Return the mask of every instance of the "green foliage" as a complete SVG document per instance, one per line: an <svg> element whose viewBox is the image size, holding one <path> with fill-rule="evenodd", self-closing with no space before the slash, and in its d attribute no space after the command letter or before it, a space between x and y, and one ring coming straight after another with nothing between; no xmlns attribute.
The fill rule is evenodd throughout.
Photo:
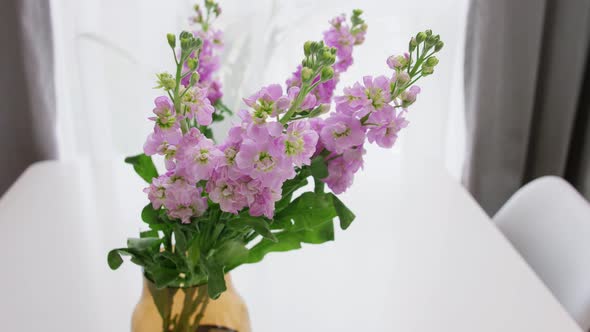
<svg viewBox="0 0 590 332"><path fill-rule="evenodd" d="M146 181L146 182L151 183L152 179L158 177L158 173L156 168L153 162L151 157L144 154L140 154L138 155L125 158L125 162L131 164L138 175Z"/></svg>
<svg viewBox="0 0 590 332"><path fill-rule="evenodd" d="M325 178L329 175L328 173L328 169L325 161L323 157L319 156L313 159L310 167L312 175L316 178L320 179L324 179Z"/></svg>
<svg viewBox="0 0 590 332"><path fill-rule="evenodd" d="M339 218L340 222L341 229L346 230L352 223L356 217L352 211L334 194L330 193L329 195L331 195L334 207Z"/></svg>

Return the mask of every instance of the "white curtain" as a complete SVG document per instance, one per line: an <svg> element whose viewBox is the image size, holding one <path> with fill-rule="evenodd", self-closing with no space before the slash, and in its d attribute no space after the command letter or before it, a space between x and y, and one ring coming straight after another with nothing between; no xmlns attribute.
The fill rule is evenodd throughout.
<svg viewBox="0 0 590 332"><path fill-rule="evenodd" d="M224 12L216 24L224 30L226 44L221 75L224 88L224 102L234 109L242 106L241 99L263 85L275 82L283 83L301 60L303 41L320 39L331 17L341 13L349 13L356 7L363 9L369 28L365 44L354 50L355 64L342 78L339 90L366 75L389 73L385 63L386 56L406 50L409 37L419 31L429 28L440 34L445 43L436 74L421 81L423 92L411 112L411 125L402 135L402 141L393 151L382 151L385 159L398 152L408 156L426 156L441 165L447 165L455 175L459 173L462 158L464 129L462 102L462 51L466 6L466 0L424 0L408 1L350 0L299 1L261 0L255 1L219 0ZM152 102L158 91L153 89L155 73L170 69L171 57L164 35L168 32L177 32L188 27L188 18L194 1L180 0L52 0L52 14L55 29L59 151L62 159L80 158L113 159L140 152L151 125L146 119L153 107ZM229 124L223 124L218 130L218 137Z"/></svg>

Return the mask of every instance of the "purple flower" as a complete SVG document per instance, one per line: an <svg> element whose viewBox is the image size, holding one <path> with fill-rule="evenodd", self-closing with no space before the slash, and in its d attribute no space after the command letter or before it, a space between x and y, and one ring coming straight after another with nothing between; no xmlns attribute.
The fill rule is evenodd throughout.
<svg viewBox="0 0 590 332"><path fill-rule="evenodd" d="M367 134L368 141L372 143L375 142L381 147L386 148L391 148L396 141L399 131L408 125L408 121L403 117L401 113L396 115L394 108L373 113L371 115L368 122L372 124Z"/></svg>
<svg viewBox="0 0 590 332"><path fill-rule="evenodd" d="M323 144L328 150L339 154L349 148L363 144L365 137L364 129L359 120L346 114L338 113L334 113L324 121L324 126L321 131L320 136Z"/></svg>
<svg viewBox="0 0 590 332"><path fill-rule="evenodd" d="M291 159L291 160L296 166L309 165L311 161L310 159L315 152L316 145L318 140L318 135L310 126L309 121L296 121L289 124L286 135L283 135L280 139L280 141L284 146L286 156Z"/></svg>
<svg viewBox="0 0 590 332"><path fill-rule="evenodd" d="M198 124L205 126L210 125L212 121L212 115L215 110L210 101L207 97L207 90L202 88L197 87L193 87L185 91L182 100L182 104L188 108L187 118L191 119L196 118Z"/></svg>

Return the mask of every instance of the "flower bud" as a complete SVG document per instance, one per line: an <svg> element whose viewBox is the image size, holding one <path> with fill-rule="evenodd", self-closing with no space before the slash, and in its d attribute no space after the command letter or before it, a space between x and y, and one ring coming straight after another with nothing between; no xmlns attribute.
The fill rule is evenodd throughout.
<svg viewBox="0 0 590 332"><path fill-rule="evenodd" d="M426 66L428 65L424 64L422 66L422 75L425 76L431 75L434 71L434 67Z"/></svg>
<svg viewBox="0 0 590 332"><path fill-rule="evenodd" d="M409 43L409 48L410 52L412 52L416 49L417 45L417 42L415 38L413 37L412 37Z"/></svg>
<svg viewBox="0 0 590 332"><path fill-rule="evenodd" d="M387 60L387 65L392 69L399 70L403 69L407 66L408 60L407 58L401 55L396 55L398 56L390 56Z"/></svg>
<svg viewBox="0 0 590 332"><path fill-rule="evenodd" d="M429 49L435 45L436 43L437 42L435 37L431 35L427 37L425 41L425 49Z"/></svg>
<svg viewBox="0 0 590 332"><path fill-rule="evenodd" d="M336 59L335 52L332 52L332 50L327 50L329 51L324 51L322 57L323 58L325 59L326 63L330 64L330 65L335 63Z"/></svg>
<svg viewBox="0 0 590 332"><path fill-rule="evenodd" d="M176 36L174 34L170 33L168 33L167 36L167 40L170 47L174 49L176 45Z"/></svg>
<svg viewBox="0 0 590 332"><path fill-rule="evenodd" d="M319 114L327 114L330 110L331 104L329 103L323 103L318 106L319 110Z"/></svg>
<svg viewBox="0 0 590 332"><path fill-rule="evenodd" d="M415 102L416 100L417 95L420 91L419 87L414 85L407 90L403 92L402 93L400 97L402 101L402 107L405 108L409 106Z"/></svg>
<svg viewBox="0 0 590 332"><path fill-rule="evenodd" d="M330 80L334 75L334 71L332 67L331 66L327 66L323 68L322 69L320 76L320 80L323 82Z"/></svg>
<svg viewBox="0 0 590 332"><path fill-rule="evenodd" d="M309 56L311 51L312 42L310 41L308 41L304 43L304 52L305 56Z"/></svg>
<svg viewBox="0 0 590 332"><path fill-rule="evenodd" d="M444 44L444 42L440 41L438 41L435 46L435 51L438 52L443 48Z"/></svg>
<svg viewBox="0 0 590 332"><path fill-rule="evenodd" d="M192 71L194 71L198 66L198 60L194 58L189 58L186 62L188 68Z"/></svg>
<svg viewBox="0 0 590 332"><path fill-rule="evenodd" d="M190 85L194 85L193 86L199 81L200 77L198 73L199 72L194 72L191 74L190 81Z"/></svg>
<svg viewBox="0 0 590 332"><path fill-rule="evenodd" d="M429 29L425 31L426 36L431 36L432 35L432 31L433 30Z"/></svg>
<svg viewBox="0 0 590 332"><path fill-rule="evenodd" d="M301 78L303 82L307 82L311 80L312 79L313 71L311 68L307 67L303 67L301 73Z"/></svg>
<svg viewBox="0 0 590 332"><path fill-rule="evenodd" d="M426 38L426 33L422 32L419 32L416 37L416 41L419 43L422 43Z"/></svg>
<svg viewBox="0 0 590 332"><path fill-rule="evenodd" d="M174 78L171 74L165 72L156 75L157 77L157 84L156 88L162 88L167 91L173 90L176 86L176 82Z"/></svg>
<svg viewBox="0 0 590 332"><path fill-rule="evenodd" d="M436 66L439 62L439 60L434 56L431 57L427 59L429 60L426 61L426 65L430 67L432 67Z"/></svg>
<svg viewBox="0 0 590 332"><path fill-rule="evenodd" d="M410 81L410 77L408 73L404 71L403 71L396 75L396 81L398 84L398 86L402 86L406 84Z"/></svg>

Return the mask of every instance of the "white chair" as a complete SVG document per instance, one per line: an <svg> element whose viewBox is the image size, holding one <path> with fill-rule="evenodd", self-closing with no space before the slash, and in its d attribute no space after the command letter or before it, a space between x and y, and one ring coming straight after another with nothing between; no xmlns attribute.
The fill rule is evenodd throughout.
<svg viewBox="0 0 590 332"><path fill-rule="evenodd" d="M498 227L538 275L584 331L590 330L590 205L570 184L558 177L548 176L533 181L515 193L493 218Z"/></svg>

